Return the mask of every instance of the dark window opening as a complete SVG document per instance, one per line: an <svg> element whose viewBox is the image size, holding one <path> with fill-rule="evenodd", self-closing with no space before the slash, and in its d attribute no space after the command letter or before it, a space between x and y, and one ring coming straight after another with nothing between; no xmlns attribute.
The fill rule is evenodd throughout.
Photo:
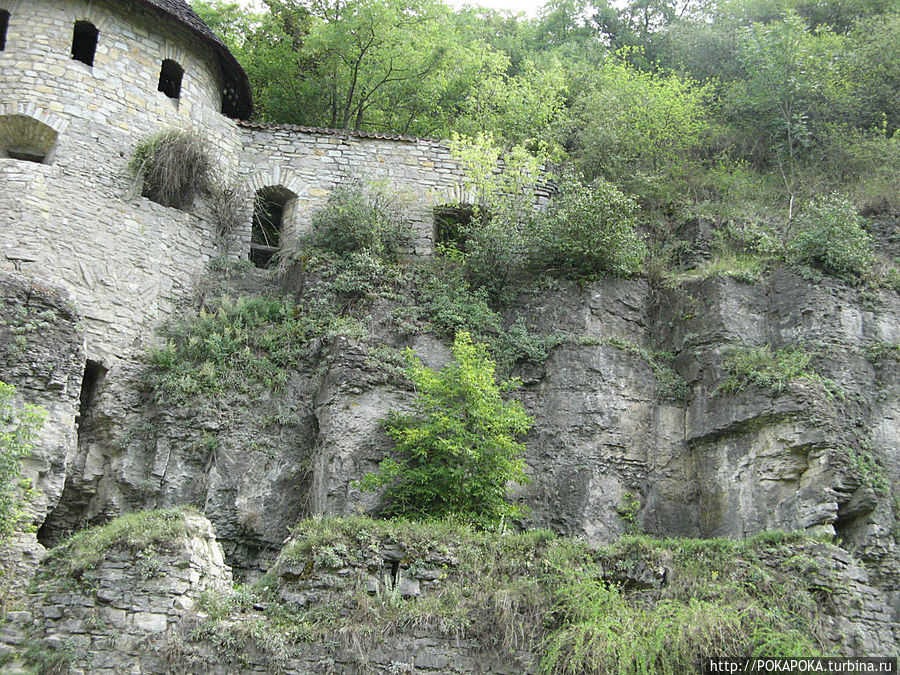
<svg viewBox="0 0 900 675"><path fill-rule="evenodd" d="M99 31L94 25L86 21L77 21L74 26L73 38L71 55L72 59L82 62L89 66L93 66L98 41Z"/></svg>
<svg viewBox="0 0 900 675"><path fill-rule="evenodd" d="M24 150L7 149L6 153L9 158L43 164L46 158L46 155L41 153Z"/></svg>
<svg viewBox="0 0 900 675"><path fill-rule="evenodd" d="M239 97L233 85L227 85L222 92L222 102L221 113L231 118L237 118L240 116L239 101Z"/></svg>
<svg viewBox="0 0 900 675"><path fill-rule="evenodd" d="M10 16L9 10L0 10L0 51L5 51L7 33Z"/></svg>
<svg viewBox="0 0 900 675"><path fill-rule="evenodd" d="M476 217L474 206L465 204L442 206L434 209L435 237L435 244L442 244L453 247L462 252L466 252L466 243L469 228L475 223Z"/></svg>
<svg viewBox="0 0 900 675"><path fill-rule="evenodd" d="M390 582L391 586L396 588L399 584L400 570L400 561L392 561L390 568Z"/></svg>
<svg viewBox="0 0 900 675"><path fill-rule="evenodd" d="M289 202L295 195L284 187L265 187L256 193L251 234L250 259L257 267L265 268L269 266L272 258L278 250L285 211Z"/></svg>
<svg viewBox="0 0 900 675"><path fill-rule="evenodd" d="M158 91L162 92L168 97L174 99L178 99L180 95L184 70L178 63L169 59L165 59L162 63L158 87Z"/></svg>

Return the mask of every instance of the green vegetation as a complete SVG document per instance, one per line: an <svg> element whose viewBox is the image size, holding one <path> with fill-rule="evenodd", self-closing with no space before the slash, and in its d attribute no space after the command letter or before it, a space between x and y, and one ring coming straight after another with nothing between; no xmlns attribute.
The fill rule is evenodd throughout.
<svg viewBox="0 0 900 675"><path fill-rule="evenodd" d="M817 600L838 588L816 561L828 547L796 534L766 533L744 541L683 539L661 540L629 536L598 550L580 540L563 538L542 530L510 535L481 531L454 522L377 521L361 517L312 519L301 522L266 578L253 588L242 587L230 598L206 597L204 608L210 619L186 638L185 652L204 639L219 647L219 656L239 663L241 651L254 644L277 658L308 641L339 641L363 657L369 648L387 636L420 629L455 638L474 640L484 653L547 673L692 673L703 656L762 654L804 656L822 653L823 637ZM383 567L382 550L399 551L402 575L427 570L437 580L417 597L403 597L387 578L372 592L365 571ZM290 592L320 575L332 575L339 585L317 591L316 601L301 607L278 600L281 590ZM667 569L657 588L648 592L637 581L646 570ZM266 609L261 613L250 608L261 601ZM298 568L305 570L301 580L291 571ZM257 626L268 623L265 635Z"/></svg>
<svg viewBox="0 0 900 675"><path fill-rule="evenodd" d="M794 346L773 350L767 345L758 347L734 348L726 355L724 366L728 376L716 391L724 393L736 393L750 384L763 388L770 389L776 394L781 393L791 382L800 379L822 382L827 391L836 389L834 383L824 379L810 366L813 354L799 346Z"/></svg>
<svg viewBox="0 0 900 675"><path fill-rule="evenodd" d="M15 387L0 381L0 546L22 525L26 515L25 506L30 493L30 484L20 477L22 460L31 454L38 433L44 421L46 413L40 408L27 404L20 406L15 403Z"/></svg>
<svg viewBox="0 0 900 675"><path fill-rule="evenodd" d="M314 338L343 334L359 334L360 329L356 320L336 316L326 297L315 303L299 304L289 297L222 297L206 301L196 314L190 314L166 325L162 330L167 345L151 353L148 381L159 399L180 405L188 403L196 397L235 392L257 394L263 389L280 389L286 383L288 370L309 355Z"/></svg>
<svg viewBox="0 0 900 675"><path fill-rule="evenodd" d="M860 278L871 272L875 259L870 236L861 227L856 209L850 201L835 195L815 199L797 220L795 233L789 245L790 253L796 262L818 266L833 275L853 278Z"/></svg>
<svg viewBox="0 0 900 675"><path fill-rule="evenodd" d="M437 372L425 367L410 353L409 376L415 386L416 394L411 413L394 413L385 423L388 435L395 441L397 458L383 459L377 472L364 477L362 488L372 490L385 486L386 514L419 518L457 518L486 529L502 526L504 519L520 515L520 509L507 501L508 482L527 482L523 457L525 447L514 438L526 433L532 422L518 401L503 402L500 391L510 391L515 382L495 382L495 368L483 344L473 344L468 333L459 332L454 340L453 361Z"/></svg>
<svg viewBox="0 0 900 675"><path fill-rule="evenodd" d="M50 551L36 579L41 591L50 590L52 583L65 585L68 581L77 583L84 579L113 551L131 552L139 556L152 556L155 550L167 550L190 533L186 515L193 513L192 509L175 508L164 510L138 512L121 516L105 525L81 530Z"/></svg>
<svg viewBox="0 0 900 675"><path fill-rule="evenodd" d="M877 341L867 346L864 352L867 359L874 363L877 363L883 360L889 360L900 361L900 344L881 341Z"/></svg>
<svg viewBox="0 0 900 675"><path fill-rule="evenodd" d="M618 190L612 183L599 178L588 186L573 176L566 176L561 180L558 193L551 201L546 213L534 215L526 240L530 267L541 272L580 279L596 279L608 274L625 277L638 274L648 250L635 228L636 205L633 200Z"/></svg>
<svg viewBox="0 0 900 675"><path fill-rule="evenodd" d="M396 262L402 249L408 248L413 230L403 220L400 214L401 205L395 197L377 186L365 186L357 182L351 182L337 188L330 194L327 204L314 214L312 221L312 236L308 243L321 249L339 255L362 252L377 259Z"/></svg>
<svg viewBox="0 0 900 675"><path fill-rule="evenodd" d="M859 477L861 484L871 488L878 495L882 497L888 496L890 492L890 482L885 469L873 453L870 443L866 441L862 441L855 447L846 448L853 468Z"/></svg>
<svg viewBox="0 0 900 675"><path fill-rule="evenodd" d="M491 182L497 158L523 179L541 164L584 176L581 190L604 203L602 219L580 219L591 198L576 199L577 206L556 205L557 215L536 227L536 246L526 247L527 219L517 218L518 206L525 195L515 190L495 191L506 199L479 198L480 213L466 235L467 280L494 302L503 298L525 262L538 265L537 272L589 278L608 272L634 274L642 249L630 227L632 219L649 233L652 263L678 282L677 257L670 257L678 225L697 217L709 218L717 232L745 231L747 238L724 237L717 248L717 261L697 274L726 274L751 282L769 264L812 265L853 283L895 284L897 264L874 253L856 214L890 213L900 208L900 62L893 47L900 39L900 11L896 3L849 0L770 2L739 0L700 2L653 0L549 2L537 18L479 9L454 10L437 0L324 1L268 0L259 14L216 0L196 2L196 8L232 49L249 73L261 119L349 129L396 131L450 139L483 184ZM591 259L611 249L591 244L612 238L625 245L624 261ZM465 147L483 149L491 144L503 150L466 154ZM566 215L576 215L569 238L557 232L570 226ZM867 264L874 257L887 273Z"/></svg>

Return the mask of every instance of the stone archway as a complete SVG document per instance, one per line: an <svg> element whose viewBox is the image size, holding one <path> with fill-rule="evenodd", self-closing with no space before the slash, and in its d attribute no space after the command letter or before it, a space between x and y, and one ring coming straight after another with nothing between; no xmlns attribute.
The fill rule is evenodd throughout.
<svg viewBox="0 0 900 675"><path fill-rule="evenodd" d="M272 259L279 252L282 242L282 233L285 222L289 222L291 214L296 204L297 194L282 185L268 185L255 191L249 258L258 267L268 267Z"/></svg>
<svg viewBox="0 0 900 675"><path fill-rule="evenodd" d="M5 114L0 110L0 157L3 157L44 164L48 164L52 162L54 152L59 135L58 131L48 124L35 117L18 112Z"/></svg>

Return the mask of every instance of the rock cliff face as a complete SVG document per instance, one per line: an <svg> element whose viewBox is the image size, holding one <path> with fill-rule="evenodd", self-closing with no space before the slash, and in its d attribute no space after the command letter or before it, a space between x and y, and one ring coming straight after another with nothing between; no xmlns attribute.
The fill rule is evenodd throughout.
<svg viewBox="0 0 900 675"><path fill-rule="evenodd" d="M514 314L559 343L543 364L520 364L520 396L536 423L526 440L530 484L516 488L514 498L529 508L522 524L607 543L635 529L656 536L743 537L771 528L834 535L859 559L856 578L882 607L861 624L857 649L896 654L900 632L900 555L897 499L900 482L900 298L893 292L855 289L829 279L810 280L780 269L754 285L720 277L692 282L664 291L643 280L608 280L581 286L566 284L518 299ZM50 411L40 452L28 469L44 496L34 508L39 540L50 546L81 525L138 509L191 504L208 516L237 576L256 576L270 567L292 524L304 515L373 512L378 497L358 492L353 482L374 468L390 447L378 421L410 400L411 393L373 361L373 344L412 345L426 364L437 367L450 358L447 345L429 335L408 337L397 334L386 319L392 307L373 307L369 339L320 339L289 373L283 390L254 400L235 394L216 405L165 406L142 383L143 363L121 362L110 373L83 361L78 319L59 296L11 273L2 278L3 371L24 397ZM742 375L728 365L730 356L760 348L771 354L799 348L807 360L797 376L774 384ZM212 289L254 293L273 289L266 272L250 269Z"/></svg>

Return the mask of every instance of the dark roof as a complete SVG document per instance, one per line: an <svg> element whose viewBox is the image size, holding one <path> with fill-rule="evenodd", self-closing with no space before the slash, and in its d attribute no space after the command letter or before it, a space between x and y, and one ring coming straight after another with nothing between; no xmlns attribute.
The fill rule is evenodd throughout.
<svg viewBox="0 0 900 675"><path fill-rule="evenodd" d="M222 69L225 81L225 102L223 106L223 112L236 119L248 119L252 111L252 98L249 80L244 70L225 45L184 0L139 0L142 4L167 15L175 19L190 30L216 52Z"/></svg>
<svg viewBox="0 0 900 675"><path fill-rule="evenodd" d="M241 121L240 126L249 128L267 130L265 129L290 131L318 135L347 136L353 137L412 142L422 141L441 142L441 139L422 137L386 132L382 132L340 129L304 126L290 124Z"/></svg>

